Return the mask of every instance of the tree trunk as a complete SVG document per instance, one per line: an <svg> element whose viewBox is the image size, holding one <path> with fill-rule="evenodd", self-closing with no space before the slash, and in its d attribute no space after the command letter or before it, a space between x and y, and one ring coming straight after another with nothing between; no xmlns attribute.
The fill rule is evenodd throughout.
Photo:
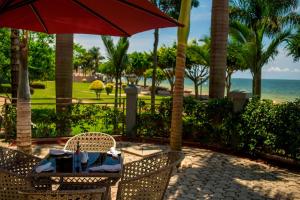
<svg viewBox="0 0 300 200"><path fill-rule="evenodd" d="M178 32L178 45L176 62L175 77L175 84L173 96L173 102L172 115L171 128L170 145L172 150L181 150L182 144L182 120L183 104L184 82L185 71L186 57L186 52L188 36L189 36L190 24L191 0L187 0L185 1L181 1L181 8L179 20L180 23L186 25L183 27L179 27Z"/></svg>
<svg viewBox="0 0 300 200"><path fill-rule="evenodd" d="M260 69L259 71L254 73L253 78L253 96L256 96L260 98L261 96L261 81L262 73Z"/></svg>
<svg viewBox="0 0 300 200"><path fill-rule="evenodd" d="M56 126L56 130L59 135L70 135L71 129L71 125L69 119L70 119L69 115L71 115L71 111L70 111L69 107L72 103L72 91L73 75L72 77L73 69L73 34L57 34L56 37L56 110L57 114L63 114L59 121L57 122Z"/></svg>
<svg viewBox="0 0 300 200"><path fill-rule="evenodd" d="M144 88L148 87L147 86L147 79L144 75Z"/></svg>
<svg viewBox="0 0 300 200"><path fill-rule="evenodd" d="M210 71L209 94L209 98L224 98L225 88L226 69L227 47L227 43L229 27L229 4L228 0L213 0L212 9L212 17L211 24L212 22L211 39L211 66Z"/></svg>
<svg viewBox="0 0 300 200"><path fill-rule="evenodd" d="M197 81L194 81L195 97L197 100L199 96L198 84Z"/></svg>
<svg viewBox="0 0 300 200"><path fill-rule="evenodd" d="M227 94L226 95L228 99L230 93L231 87L231 81L232 73L230 72L228 72L226 79L226 92Z"/></svg>
<svg viewBox="0 0 300 200"><path fill-rule="evenodd" d="M20 58L19 36L19 31L15 29L11 29L11 91L12 103L15 104L16 104L17 100L18 86L18 75L20 66L20 62L19 58Z"/></svg>
<svg viewBox="0 0 300 200"><path fill-rule="evenodd" d="M17 147L18 149L27 153L31 153L31 138L32 134L31 129L31 116L30 93L29 81L28 66L28 31L24 37L21 43L17 39L16 42L20 44L20 56L17 56L18 59L20 59L19 78L18 90L17 97L18 95L17 106Z"/></svg>
<svg viewBox="0 0 300 200"><path fill-rule="evenodd" d="M116 75L115 80L115 104L114 102L115 106L114 104L115 111L118 107L118 94L119 84L118 83L119 77L120 76Z"/></svg>
<svg viewBox="0 0 300 200"><path fill-rule="evenodd" d="M154 41L153 58L153 70L152 79L151 96L151 112L154 113L155 111L155 104L156 86L156 79L157 67L158 61L157 54L159 39L159 29L155 29L154 34Z"/></svg>
<svg viewBox="0 0 300 200"><path fill-rule="evenodd" d="M120 75L120 79L119 88L120 86L119 93L119 107L121 107L121 102L122 104L121 100L122 96L122 75Z"/></svg>

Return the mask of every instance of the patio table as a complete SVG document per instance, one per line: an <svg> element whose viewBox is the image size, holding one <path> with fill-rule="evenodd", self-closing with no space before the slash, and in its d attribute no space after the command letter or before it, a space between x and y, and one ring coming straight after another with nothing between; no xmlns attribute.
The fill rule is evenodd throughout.
<svg viewBox="0 0 300 200"><path fill-rule="evenodd" d="M52 155L48 154L41 162L34 167L32 171L29 175L32 180L33 186L38 185L48 185L52 186L57 184L59 188L66 188L69 186L76 187L79 189L84 189L90 186L101 187L99 186L106 187L110 192L110 187L116 184L122 175L123 163L123 154L119 154L118 158L114 158L110 155L105 153L95 152L88 152L88 162L86 165L82 165L81 162L76 162L76 157L74 153L57 156ZM121 170L116 172L102 171L90 171L89 168L91 167L104 165L108 165L121 164ZM68 156L66 155L72 156L71 163L71 171L59 171L58 169L62 167L62 166L57 165L59 159L63 156ZM52 171L36 173L36 169L37 167L44 164L50 162L53 167L54 167ZM64 166L68 165L67 161L66 163L62 162Z"/></svg>

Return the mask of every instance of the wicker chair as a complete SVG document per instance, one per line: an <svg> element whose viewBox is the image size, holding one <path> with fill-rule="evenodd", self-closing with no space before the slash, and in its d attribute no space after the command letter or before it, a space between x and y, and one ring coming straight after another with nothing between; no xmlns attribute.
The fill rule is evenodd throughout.
<svg viewBox="0 0 300 200"><path fill-rule="evenodd" d="M41 159L24 153L19 151L6 148L0 147L0 199L7 200L14 200L21 199L21 195L17 192L20 190L25 190L32 189L31 182L26 176L31 172L33 168L37 163L41 161Z"/></svg>
<svg viewBox="0 0 300 200"><path fill-rule="evenodd" d="M76 151L77 145L78 140L80 144L81 151L98 152L105 152L109 151L111 147L116 147L116 143L113 137L107 134L94 132L89 132L87 133L83 133L75 136L69 139L64 148L66 150Z"/></svg>
<svg viewBox="0 0 300 200"><path fill-rule="evenodd" d="M124 167L124 173L118 187L117 200L162 200L168 185L173 169L180 163L183 158L183 153L179 152L172 151L170 152L157 154L143 159L138 161L127 164Z"/></svg>
<svg viewBox="0 0 300 200"><path fill-rule="evenodd" d="M45 191L41 192L35 191L26 191L20 192L20 195L22 195L24 200L102 200L104 196L105 189L91 189L87 190L76 190L56 191Z"/></svg>

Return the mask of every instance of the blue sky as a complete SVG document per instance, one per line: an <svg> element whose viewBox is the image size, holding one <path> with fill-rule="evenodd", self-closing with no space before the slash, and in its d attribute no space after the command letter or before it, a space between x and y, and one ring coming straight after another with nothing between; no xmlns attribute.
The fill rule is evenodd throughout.
<svg viewBox="0 0 300 200"><path fill-rule="evenodd" d="M295 63L291 57L286 56L286 52L283 47L280 47L278 56L275 59L267 64L263 69L263 78L268 79L300 79L300 62ZM191 19L191 26L190 39L199 39L205 36L209 35L210 30L211 16L211 0L201 0L199 7L192 10ZM137 51L147 51L152 50L153 46L153 31L148 31L146 32L140 33L130 38L130 52ZM79 43L86 48L90 48L94 46L99 46L104 56L105 52L100 36L92 35L75 35L75 42ZM176 41L177 35L177 28L167 28L165 29L160 29L160 45L167 44L165 45L171 44ZM249 71L244 72L237 72L233 77L240 78L251 78L251 75Z"/></svg>

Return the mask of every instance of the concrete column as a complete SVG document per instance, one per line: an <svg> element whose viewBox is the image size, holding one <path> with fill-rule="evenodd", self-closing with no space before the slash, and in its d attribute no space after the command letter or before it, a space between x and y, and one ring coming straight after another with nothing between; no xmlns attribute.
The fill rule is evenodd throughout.
<svg viewBox="0 0 300 200"><path fill-rule="evenodd" d="M136 124L137 108L137 105L138 95L140 91L140 88L133 85L131 85L126 88L125 87L126 99L126 133L128 137L134 137L136 136L136 132L135 128Z"/></svg>
<svg viewBox="0 0 300 200"><path fill-rule="evenodd" d="M229 99L233 102L233 106L234 112L238 112L242 111L242 110L249 99L251 95L248 93L241 91L231 91L229 95Z"/></svg>

